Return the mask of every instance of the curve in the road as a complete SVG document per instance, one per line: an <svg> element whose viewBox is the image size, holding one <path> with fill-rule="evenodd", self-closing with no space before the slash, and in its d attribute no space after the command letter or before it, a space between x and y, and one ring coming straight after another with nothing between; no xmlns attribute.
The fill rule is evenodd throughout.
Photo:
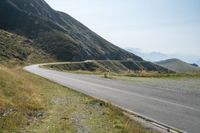
<svg viewBox="0 0 200 133"><path fill-rule="evenodd" d="M114 80L101 78L97 76L75 74L55 71L53 70L49 70L39 67L39 65L34 65L26 67L25 66L25 70L43 77L63 85L74 89L85 94L112 102L114 104L127 109L138 113L171 126L183 130L187 132L196 133L200 133L200 94L193 94L183 90L173 90L169 88L156 88L149 86L150 87L140 84L136 84L132 82L118 80Z"/></svg>

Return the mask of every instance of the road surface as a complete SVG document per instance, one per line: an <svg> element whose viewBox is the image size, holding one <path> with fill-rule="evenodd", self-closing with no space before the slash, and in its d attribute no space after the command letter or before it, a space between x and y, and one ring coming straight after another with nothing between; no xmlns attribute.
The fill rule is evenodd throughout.
<svg viewBox="0 0 200 133"><path fill-rule="evenodd" d="M128 109L158 121L185 131L191 133L200 133L200 92L188 91L184 89L173 89L160 87L160 88L156 87L146 86L134 83L130 81L126 81L106 79L97 76L91 75L85 75L60 72L52 70L48 70L43 68L41 68L37 65L30 66L26 67L25 66L25 70L43 77L55 82L91 96L106 100L111 102L124 108Z"/></svg>

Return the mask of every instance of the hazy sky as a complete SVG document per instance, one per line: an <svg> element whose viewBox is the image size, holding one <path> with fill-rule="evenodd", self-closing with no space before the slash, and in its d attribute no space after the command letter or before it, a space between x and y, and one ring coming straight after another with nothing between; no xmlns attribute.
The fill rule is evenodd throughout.
<svg viewBox="0 0 200 133"><path fill-rule="evenodd" d="M65 12L72 16L109 41L123 48L131 47L134 48L139 48L145 51L156 51L171 54L175 53L189 55L200 56L200 0L46 0L54 9Z"/></svg>

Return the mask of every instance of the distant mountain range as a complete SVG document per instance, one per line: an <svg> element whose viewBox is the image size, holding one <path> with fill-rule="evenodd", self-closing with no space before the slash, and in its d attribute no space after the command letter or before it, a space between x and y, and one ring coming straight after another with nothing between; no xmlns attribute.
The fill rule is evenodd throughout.
<svg viewBox="0 0 200 133"><path fill-rule="evenodd" d="M200 60L198 60L194 62L197 64L200 68Z"/></svg>
<svg viewBox="0 0 200 133"><path fill-rule="evenodd" d="M173 58L177 58L184 61L189 63L192 64L194 63L198 65L199 67L200 65L200 57L188 56L179 54L175 54L169 55L171 54L166 54L158 52L152 52L146 53L148 52L143 52L141 49L137 48L126 48L126 50L135 54L141 57L146 60L154 62L164 60Z"/></svg>
<svg viewBox="0 0 200 133"><path fill-rule="evenodd" d="M193 73L200 72L200 68L187 63L178 59L167 59L169 60L165 60L157 62L155 63L165 68L176 72L185 73Z"/></svg>
<svg viewBox="0 0 200 133"><path fill-rule="evenodd" d="M135 54L145 59L146 60L155 62L153 61L159 61L164 59L168 59L168 56L165 54L157 52L153 52L147 53L143 52L141 49L135 48L127 48L126 50Z"/></svg>

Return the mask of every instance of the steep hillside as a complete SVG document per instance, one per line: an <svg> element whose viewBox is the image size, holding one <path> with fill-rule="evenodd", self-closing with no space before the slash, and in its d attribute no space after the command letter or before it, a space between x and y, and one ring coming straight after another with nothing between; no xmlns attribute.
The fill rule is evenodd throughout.
<svg viewBox="0 0 200 133"><path fill-rule="evenodd" d="M7 32L3 30L0 30L0 63L7 62L18 64L29 63L37 63L42 62L53 61L53 57L52 57L41 50L33 47L35 44L32 40L26 38L12 33Z"/></svg>
<svg viewBox="0 0 200 133"><path fill-rule="evenodd" d="M191 73L200 72L200 68L193 66L192 65L182 61L178 59L167 59L169 60L159 61L161 62L156 62L156 64L157 64L168 69L176 72L185 73Z"/></svg>
<svg viewBox="0 0 200 133"><path fill-rule="evenodd" d="M111 59L120 60L130 58L134 59L132 60L142 61L141 58L118 47L112 44L99 36L95 33L70 16L64 13L53 10L44 0L0 0L0 28L14 32L32 39L37 42L36 46L46 52L56 57L59 61L68 60L75 60L98 59Z"/></svg>

